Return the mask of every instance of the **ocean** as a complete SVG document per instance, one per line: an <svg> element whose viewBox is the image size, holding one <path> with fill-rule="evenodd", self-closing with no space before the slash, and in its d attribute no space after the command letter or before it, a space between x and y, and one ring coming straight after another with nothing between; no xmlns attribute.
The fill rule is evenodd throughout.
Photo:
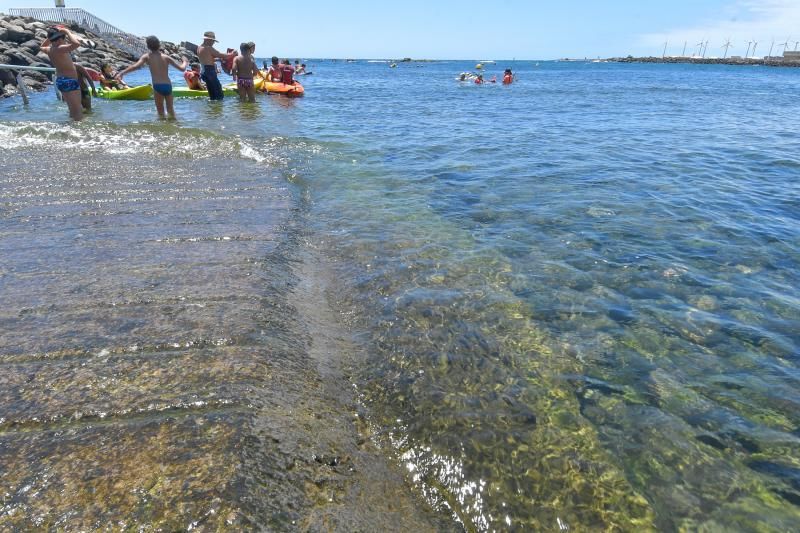
<svg viewBox="0 0 800 533"><path fill-rule="evenodd" d="M96 101L90 118L73 125L52 91L35 95L27 108L17 99L0 102L0 454L2 527L125 527L144 523L164 528L377 529L497 531L790 531L800 524L800 106L800 70L759 67L503 61L487 64L488 78L512 66L517 83L479 86L455 80L477 62L442 61L411 63L309 61L305 98L261 97L256 105L176 100L177 123L157 121L152 102ZM149 81L139 72L128 83Z"/></svg>

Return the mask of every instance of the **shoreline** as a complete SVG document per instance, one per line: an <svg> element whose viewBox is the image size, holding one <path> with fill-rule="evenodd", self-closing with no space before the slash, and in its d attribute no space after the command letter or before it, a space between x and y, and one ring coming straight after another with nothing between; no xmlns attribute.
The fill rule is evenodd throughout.
<svg viewBox="0 0 800 533"><path fill-rule="evenodd" d="M3 472L0 528L25 530L58 527L93 530L113 524L124 529L136 525L167 530L365 530L401 527L409 531L458 530L448 515L432 510L406 480L402 467L365 432L346 366L358 352L325 295L335 277L303 239L308 208L277 168L221 156L176 160L153 147L170 139L174 147L207 147L205 136L172 132L149 144L139 145L135 155L105 154L105 166L90 165L96 155L88 148L67 157L48 140L11 160L2 190L10 208L2 212L4 264L0 276L6 289L0 296L0 365L4 370L0 395L4 407L0 421L0 468ZM124 139L148 129L134 126L100 134L105 143ZM42 184L42 177L58 162L63 174ZM142 163L142 151L156 160L157 165Z"/></svg>

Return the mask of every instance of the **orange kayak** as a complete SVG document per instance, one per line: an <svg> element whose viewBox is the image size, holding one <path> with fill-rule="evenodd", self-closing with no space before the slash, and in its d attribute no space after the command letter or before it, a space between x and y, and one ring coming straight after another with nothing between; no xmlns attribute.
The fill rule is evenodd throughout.
<svg viewBox="0 0 800 533"><path fill-rule="evenodd" d="M270 93L282 94L286 96L293 97L303 96L304 92L304 87L299 82L295 81L291 84L278 83L266 81L260 78L256 79L255 86L257 90Z"/></svg>

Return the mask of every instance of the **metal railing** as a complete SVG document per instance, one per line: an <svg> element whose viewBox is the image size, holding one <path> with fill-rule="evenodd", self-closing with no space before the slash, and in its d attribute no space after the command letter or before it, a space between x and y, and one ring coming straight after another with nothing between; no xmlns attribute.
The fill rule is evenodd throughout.
<svg viewBox="0 0 800 533"><path fill-rule="evenodd" d="M120 49L134 56L140 56L146 52L146 47L142 38L123 31L90 13L80 8L10 8L9 15L20 17L29 17L44 22L75 23L84 29L92 32L108 41Z"/></svg>
<svg viewBox="0 0 800 533"><path fill-rule="evenodd" d="M51 76L52 80L55 76L56 69L51 67L36 67L21 65L16 65L0 64L0 70L4 69L11 70L19 70L17 71L27 70L52 73ZM17 87L25 105L29 105L28 89L22 77L22 73L18 72L16 77ZM56 90L56 95L59 100L61 99L60 93Z"/></svg>

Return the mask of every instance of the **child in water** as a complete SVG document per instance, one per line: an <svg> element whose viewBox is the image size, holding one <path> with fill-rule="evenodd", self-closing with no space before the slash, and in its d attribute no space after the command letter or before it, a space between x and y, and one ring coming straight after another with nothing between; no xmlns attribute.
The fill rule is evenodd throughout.
<svg viewBox="0 0 800 533"><path fill-rule="evenodd" d="M56 85L68 107L70 116L74 120L79 120L83 118L79 76L70 54L82 45L78 37L67 28L59 26L48 29L47 39L42 44L40 49L48 55L51 63L56 68Z"/></svg>
<svg viewBox="0 0 800 533"><path fill-rule="evenodd" d="M121 82L124 75L139 69L148 64L150 69L155 100L156 109L160 118L165 118L164 108L165 102L169 118L175 119L172 91L172 86L168 71L170 65L181 71L185 71L189 61L183 56L183 62L179 64L176 60L161 52L160 41L156 36L148 36L146 42L149 52L145 54L135 63L118 74L116 79Z"/></svg>
<svg viewBox="0 0 800 533"><path fill-rule="evenodd" d="M192 90L206 90L206 86L201 80L201 71L199 63L191 63L191 70L185 72L184 75L188 88Z"/></svg>
<svg viewBox="0 0 800 533"><path fill-rule="evenodd" d="M274 82L278 83L282 81L282 67L279 61L279 57L273 56L271 60L271 65L267 72L267 81Z"/></svg>
<svg viewBox="0 0 800 533"><path fill-rule="evenodd" d="M81 95L81 104L84 111L91 111L91 100L92 96L97 96L96 89L94 82L86 69L80 65L75 65L80 85ZM91 87L91 92L89 88L89 87Z"/></svg>
<svg viewBox="0 0 800 533"><path fill-rule="evenodd" d="M234 59L233 65L231 73L237 80L237 85L240 101L243 102L246 100L250 102L255 102L255 92L254 77L260 73L252 55L255 45L252 43L242 43L240 47L241 54Z"/></svg>
<svg viewBox="0 0 800 533"><path fill-rule="evenodd" d="M129 88L125 83L117 81L114 73L110 64L104 63L101 67L101 78L100 82L102 87L107 89L116 90L125 89Z"/></svg>

